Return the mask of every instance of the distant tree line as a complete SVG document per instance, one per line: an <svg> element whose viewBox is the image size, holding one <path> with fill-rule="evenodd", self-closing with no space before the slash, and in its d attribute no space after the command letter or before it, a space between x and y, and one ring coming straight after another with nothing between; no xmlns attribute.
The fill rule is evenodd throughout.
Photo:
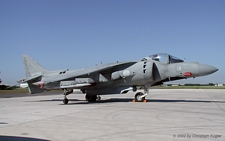
<svg viewBox="0 0 225 141"><path fill-rule="evenodd" d="M215 84L214 83L202 84L196 84L189 83L182 85L183 86L215 86ZM180 84L166 84L167 86L171 86L176 85L181 86Z"/></svg>
<svg viewBox="0 0 225 141"><path fill-rule="evenodd" d="M215 84L213 83L210 83L206 84L184 84L184 86L215 86Z"/></svg>
<svg viewBox="0 0 225 141"><path fill-rule="evenodd" d="M4 85L0 85L0 90L13 90L17 88L21 88L18 86L10 86L12 87Z"/></svg>

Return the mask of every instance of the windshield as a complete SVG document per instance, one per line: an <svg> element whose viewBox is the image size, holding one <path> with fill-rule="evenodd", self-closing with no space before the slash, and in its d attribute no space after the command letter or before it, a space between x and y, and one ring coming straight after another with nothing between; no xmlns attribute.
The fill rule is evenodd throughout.
<svg viewBox="0 0 225 141"><path fill-rule="evenodd" d="M152 59L152 60L164 63L175 63L184 62L184 61L178 58L168 54L164 53L160 53L152 55L151 55L148 57Z"/></svg>
<svg viewBox="0 0 225 141"><path fill-rule="evenodd" d="M184 61L178 58L171 55L170 56L169 61L170 59L169 63L175 63L184 62Z"/></svg>

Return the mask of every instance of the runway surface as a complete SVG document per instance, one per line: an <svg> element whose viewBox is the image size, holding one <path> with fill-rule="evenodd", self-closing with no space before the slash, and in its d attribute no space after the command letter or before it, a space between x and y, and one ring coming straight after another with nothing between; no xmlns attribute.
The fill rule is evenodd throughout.
<svg viewBox="0 0 225 141"><path fill-rule="evenodd" d="M62 95L30 96L22 97L0 98L0 140L33 141L46 141L44 140L58 141L143 141L151 140L155 141L186 140L191 141L195 140L206 141L210 140L221 141L225 141L225 90L165 90L152 89L146 98L149 102L145 103L137 103L131 102L135 94L132 92L127 94L111 95L102 96L103 100L93 103L85 102L83 94L72 94L68 96L70 100L68 105L62 105Z"/></svg>

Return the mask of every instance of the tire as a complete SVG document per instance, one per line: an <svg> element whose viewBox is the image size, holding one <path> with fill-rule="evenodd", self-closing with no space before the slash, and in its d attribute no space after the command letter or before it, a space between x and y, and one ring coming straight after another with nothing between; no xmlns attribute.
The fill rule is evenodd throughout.
<svg viewBox="0 0 225 141"><path fill-rule="evenodd" d="M97 95L93 95L88 94L87 93L85 97L86 101L91 102L95 102L97 99Z"/></svg>
<svg viewBox="0 0 225 141"><path fill-rule="evenodd" d="M140 98L140 96L145 95L141 92L138 92L135 96L135 101L138 102L143 102L145 99L145 97Z"/></svg>
<svg viewBox="0 0 225 141"><path fill-rule="evenodd" d="M63 98L63 103L66 104L68 104L69 101L66 97L64 100Z"/></svg>

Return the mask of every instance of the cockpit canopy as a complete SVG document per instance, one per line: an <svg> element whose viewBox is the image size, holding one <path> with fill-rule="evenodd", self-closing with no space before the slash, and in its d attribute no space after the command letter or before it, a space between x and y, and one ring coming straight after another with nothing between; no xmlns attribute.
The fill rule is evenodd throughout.
<svg viewBox="0 0 225 141"><path fill-rule="evenodd" d="M143 59L141 60L146 60L150 59L156 61L164 63L176 63L185 62L183 60L173 56L169 54L163 53L159 53L157 54L151 55L147 57L146 57Z"/></svg>

